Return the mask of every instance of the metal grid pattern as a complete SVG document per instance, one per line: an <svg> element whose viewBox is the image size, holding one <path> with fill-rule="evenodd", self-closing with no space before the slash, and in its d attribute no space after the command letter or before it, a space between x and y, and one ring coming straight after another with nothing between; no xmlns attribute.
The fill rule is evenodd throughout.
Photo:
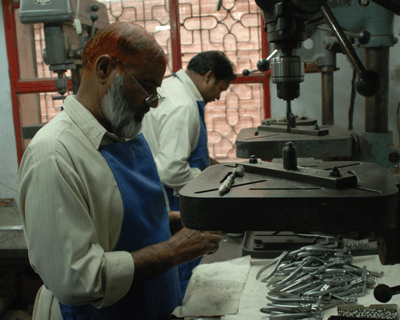
<svg viewBox="0 0 400 320"><path fill-rule="evenodd" d="M127 21L137 23L143 27L154 36L157 41L169 57L169 70L171 70L171 55L170 30L169 25L170 23L168 1L166 0L116 0L105 2L108 12L110 23L117 21Z"/></svg>
<svg viewBox="0 0 400 320"><path fill-rule="evenodd" d="M53 100L53 97L57 97L60 95L57 93L40 93L39 96L40 113L41 117L41 121L44 123L49 121L53 119L56 115L60 113L62 104L63 104L63 100Z"/></svg>
<svg viewBox="0 0 400 320"><path fill-rule="evenodd" d="M235 65L238 74L244 69L255 69L257 61L261 58L261 17L254 1L246 0L224 0L218 12L216 6L217 1L209 0L193 0L180 2L180 9L182 64L184 70L191 58L199 52L210 50L220 50L225 52ZM258 84L235 84L230 86L229 90L221 96L220 101L213 102L206 105L205 117L208 133L208 144L211 157L224 161L236 158L235 143L237 135L242 128L258 126L264 117L262 86Z"/></svg>
<svg viewBox="0 0 400 320"><path fill-rule="evenodd" d="M257 61L261 58L261 16L254 1L250 0L224 0L220 11L216 10L216 0L186 0L179 2L180 31L182 58L182 68L185 69L190 59L199 52L210 50L220 50L225 52L235 65L238 75L244 69L255 69ZM235 143L237 135L242 128L258 126L264 117L263 88L261 84L232 84L228 90L222 94L220 100L206 105L206 123L208 131L210 156L222 161L228 161L236 158ZM106 2L110 22L119 21L130 21L140 24L153 35L169 57L169 69L167 75L172 71L171 40L169 13L170 8L167 0L115 0ZM34 25L38 77L48 77L52 76L43 61L41 53L44 47L44 40L43 31L40 25ZM53 101L50 94L40 94L40 108L43 121L49 121L59 112L60 100Z"/></svg>

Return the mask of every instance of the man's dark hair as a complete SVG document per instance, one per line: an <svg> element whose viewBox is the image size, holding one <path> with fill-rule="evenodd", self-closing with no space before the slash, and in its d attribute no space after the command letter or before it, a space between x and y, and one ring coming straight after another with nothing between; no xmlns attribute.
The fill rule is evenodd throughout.
<svg viewBox="0 0 400 320"><path fill-rule="evenodd" d="M208 51L202 52L193 57L189 62L187 69L192 70L201 75L205 74L211 70L214 72L215 76L217 82L224 80L232 81L236 79L236 76L234 72L234 65L225 54L224 52L220 51L216 51Z"/></svg>

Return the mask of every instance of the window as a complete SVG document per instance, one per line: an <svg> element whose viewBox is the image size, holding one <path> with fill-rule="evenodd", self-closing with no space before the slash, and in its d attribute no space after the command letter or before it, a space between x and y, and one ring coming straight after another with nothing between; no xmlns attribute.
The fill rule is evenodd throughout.
<svg viewBox="0 0 400 320"><path fill-rule="evenodd" d="M206 105L206 121L209 139L209 148L211 156L221 161L228 161L236 158L235 144L236 136L242 128L259 126L265 117L269 117L269 89L268 76L260 73L246 77L240 75L243 69L255 69L258 60L267 56L265 33L262 30L262 18L257 6L253 0L224 0L221 9L216 11L216 0L108 0L102 0L106 5L110 22L119 21L130 21L140 24L152 33L169 57L169 65L166 75L181 68L185 69L190 59L199 52L209 50L223 50L235 64L238 77L226 92L221 95L221 100ZM54 81L55 75L43 61L42 55L44 40L42 24L24 25L20 23L18 13L19 1L3 0L3 7L6 30L13 31L6 33L7 47L10 65L14 115L18 147L18 156L20 161L24 149L30 141L22 138L21 127L51 120L60 110L62 100L53 100L53 96L58 96ZM69 31L68 35L72 40L74 31ZM69 90L72 91L72 84L69 80Z"/></svg>

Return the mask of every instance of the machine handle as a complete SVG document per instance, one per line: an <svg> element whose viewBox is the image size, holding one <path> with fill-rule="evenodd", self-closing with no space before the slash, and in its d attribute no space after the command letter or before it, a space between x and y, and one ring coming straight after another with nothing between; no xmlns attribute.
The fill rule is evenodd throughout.
<svg viewBox="0 0 400 320"><path fill-rule="evenodd" d="M274 50L266 59L262 59L258 60L257 65L257 69L252 70L244 69L241 73L245 76L249 76L249 74L255 72L259 71L263 72L267 71L270 67L270 60L276 56L279 52L279 50Z"/></svg>
<svg viewBox="0 0 400 320"><path fill-rule="evenodd" d="M380 90L382 85L382 81L380 76L377 72L370 70L366 70L364 66L357 55L353 47L328 6L326 4L321 7L321 11L323 14L332 30L338 39L341 46L345 54L346 54L354 68L357 74L357 78L356 80L355 87L358 93L365 97L371 97L377 94Z"/></svg>
<svg viewBox="0 0 400 320"><path fill-rule="evenodd" d="M354 38L358 39L359 43L363 44L367 44L370 40L371 38L371 34L367 31L362 31L358 33L349 31L343 30L344 34L350 37L354 37ZM328 27L322 26L318 26L317 28L321 30L327 31L331 31L332 29Z"/></svg>
<svg viewBox="0 0 400 320"><path fill-rule="evenodd" d="M99 20L98 19L98 14L94 13L92 13L90 17L92 21L92 23L90 37L91 39L94 36L95 32L95 21Z"/></svg>

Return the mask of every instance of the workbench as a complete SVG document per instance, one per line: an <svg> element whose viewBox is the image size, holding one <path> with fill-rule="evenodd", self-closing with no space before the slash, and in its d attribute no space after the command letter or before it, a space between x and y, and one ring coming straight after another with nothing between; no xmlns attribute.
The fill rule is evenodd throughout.
<svg viewBox="0 0 400 320"><path fill-rule="evenodd" d="M0 224L0 264L16 264L29 265L28 252L26 244L22 227L22 223L19 214L18 209L15 205L10 207L0 207L0 215L1 219Z"/></svg>
<svg viewBox="0 0 400 320"><path fill-rule="evenodd" d="M214 317L214 319L229 320L252 320L269 319L268 314L261 313L260 309L270 302L266 298L269 289L260 280L256 280L256 275L261 268L273 260L267 259L251 259L251 264L249 273L240 298L239 309L238 313L234 315L227 315L220 317ZM369 271L384 272L383 278L376 278L376 285L381 283L386 284L390 287L400 285L400 265L385 266L381 264L377 255L368 255L364 256L358 256L354 257L353 264L360 267L366 267ZM241 257L242 242L243 238L237 239L231 238L227 236L223 236L219 250L216 254L204 257L201 264L218 262ZM367 290L366 296L358 297L357 303L366 307L372 305L382 305L373 297L373 288ZM337 315L337 307L333 307L323 312L324 320L333 315ZM387 303L400 305L400 295L396 295ZM185 317L184 320L195 319L200 319L199 317ZM272 266L264 272L266 276L273 267ZM202 317L201 319L208 319Z"/></svg>
<svg viewBox="0 0 400 320"><path fill-rule="evenodd" d="M217 317L214 319L229 320L251 320L268 319L268 315L258 311L268 303L266 297L268 290L265 284L256 279L256 275L261 268L272 260L266 259L254 259L252 264L240 299L239 310L238 314L234 315L226 315L222 317ZM29 264L27 249L22 229L18 228L21 224L17 207L1 208L0 216L2 217L1 226L18 226L13 230L0 230L0 264ZM388 266L382 266L377 255L362 256L354 257L354 264L361 267L366 266L368 270L380 272L383 271L385 275L381 278L376 278L376 285L382 283L391 286L395 286L400 284L400 265ZM236 259L242 257L242 249L243 237L233 238L227 235L223 235L219 250L214 254L203 257L200 264L204 265ZM358 298L358 303L367 306L374 304L379 304L373 296L373 289L368 289L367 295ZM328 319L332 315L337 315L337 308L333 307L324 311L324 319ZM395 295L388 303L400 305L400 295ZM193 317L187 317L184 319L196 319Z"/></svg>

